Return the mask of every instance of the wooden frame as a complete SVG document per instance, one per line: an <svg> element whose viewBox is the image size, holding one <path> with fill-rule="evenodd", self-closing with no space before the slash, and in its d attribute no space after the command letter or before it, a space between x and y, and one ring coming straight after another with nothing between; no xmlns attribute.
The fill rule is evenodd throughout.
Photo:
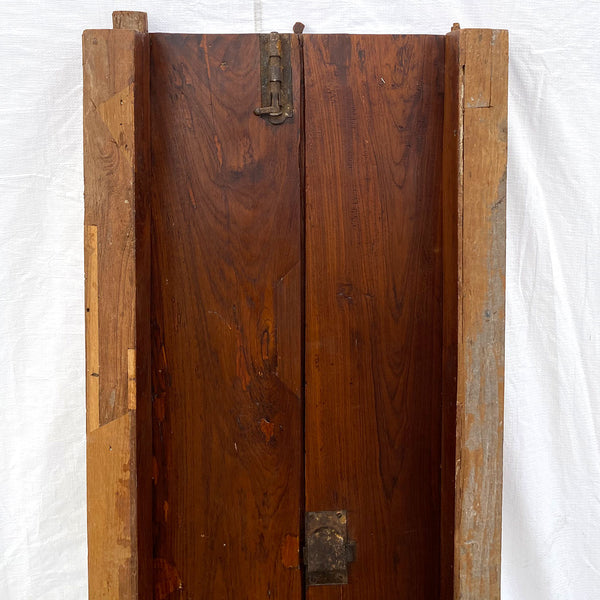
<svg viewBox="0 0 600 600"><path fill-rule="evenodd" d="M149 37L145 13L114 13L114 30L87 30L83 36L84 107L86 352L89 586L90 598L152 598L152 481L150 353L150 217L148 207L149 137ZM506 30L460 30L457 26L446 36L445 83L443 247L444 279L444 355L442 507L442 597L458 599L500 599L500 568L504 341L505 200L508 37Z"/></svg>
<svg viewBox="0 0 600 600"><path fill-rule="evenodd" d="M452 586L448 580L441 589L453 589L448 598L500 598L501 527L504 361L505 222L507 127L508 33L500 30L462 30L455 28L446 36L446 72L445 91L443 242L444 266L444 359L443 432L445 451L442 478L443 511L442 516L442 564L451 564L443 573L453 573Z"/></svg>

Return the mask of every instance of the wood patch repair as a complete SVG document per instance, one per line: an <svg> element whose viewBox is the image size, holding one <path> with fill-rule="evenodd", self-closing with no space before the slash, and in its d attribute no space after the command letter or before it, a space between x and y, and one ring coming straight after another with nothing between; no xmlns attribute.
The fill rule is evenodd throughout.
<svg viewBox="0 0 600 600"><path fill-rule="evenodd" d="M127 379L128 383L127 387L128 401L128 407L131 411L136 409L137 397L136 374L136 348L129 348L127 352Z"/></svg>
<svg viewBox="0 0 600 600"><path fill-rule="evenodd" d="M137 598L136 564L137 558L135 547L137 522L131 520L135 504L132 488L135 484L134 466L132 462L132 449L135 444L135 413L127 413L121 417L88 433L87 444L87 462L88 478L87 483L89 586L92 598Z"/></svg>
<svg viewBox="0 0 600 600"><path fill-rule="evenodd" d="M84 251L85 261L85 294L86 314L85 318L86 334L86 403L87 431L91 432L99 427L99 398L100 376L99 351L98 310L98 257L97 226L88 224L85 228L85 247Z"/></svg>

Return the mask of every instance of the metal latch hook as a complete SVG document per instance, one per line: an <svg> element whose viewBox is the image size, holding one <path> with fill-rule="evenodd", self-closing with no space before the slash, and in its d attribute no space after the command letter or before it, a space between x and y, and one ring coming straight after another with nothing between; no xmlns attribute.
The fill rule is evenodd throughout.
<svg viewBox="0 0 600 600"><path fill-rule="evenodd" d="M254 109L254 115L267 117L271 124L280 124L293 115L291 66L290 53L290 36L280 36L276 31L266 35L260 35L261 57L261 93L263 106Z"/></svg>

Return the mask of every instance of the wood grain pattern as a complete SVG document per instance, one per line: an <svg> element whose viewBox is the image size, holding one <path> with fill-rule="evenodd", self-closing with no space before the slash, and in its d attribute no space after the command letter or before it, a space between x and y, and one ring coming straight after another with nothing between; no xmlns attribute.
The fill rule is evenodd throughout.
<svg viewBox="0 0 600 600"><path fill-rule="evenodd" d="M249 598L300 599L301 583L298 556L302 480L301 387L300 239L301 230L298 156L299 126L296 119L274 127L251 113L260 101L259 48L257 35L208 36L152 34L152 153L153 269L152 286L155 490L154 495L154 598L233 599Z"/></svg>
<svg viewBox="0 0 600 600"><path fill-rule="evenodd" d="M87 226L96 227L97 258L98 328L101 338L99 346L99 424L103 425L125 414L128 410L127 389L127 350L136 346L136 235L135 226L136 186L142 185L137 169L135 129L135 87L136 53L143 53L143 36L132 31L92 30L84 32L84 133L85 221Z"/></svg>
<svg viewBox="0 0 600 600"><path fill-rule="evenodd" d="M308 599L415 598L439 598L440 544L441 332L441 182L444 54L444 38L432 36L328 36L305 36L306 133L306 510L348 509L349 537L357 541L357 560L351 566L348 586L308 587Z"/></svg>
<svg viewBox="0 0 600 600"><path fill-rule="evenodd" d="M85 223L87 391L88 435L88 512L89 588L90 598L129 598L148 597L151 574L150 470L151 444L149 285L149 214L146 191L148 169L149 95L149 60L147 36L132 31L90 30L83 33Z"/></svg>
<svg viewBox="0 0 600 600"><path fill-rule="evenodd" d="M508 33L500 30L458 30L448 34L446 46L447 84L454 76L446 105L445 144L447 155L444 166L444 258L445 272L444 315L444 357L455 376L447 369L444 381L445 406L455 393L455 415L449 409L444 412L446 439L450 438L454 424L456 445L454 472L454 599L500 599L503 399L504 365L504 310L505 230ZM451 465L445 461L445 487L449 490ZM445 510L446 543L451 519Z"/></svg>

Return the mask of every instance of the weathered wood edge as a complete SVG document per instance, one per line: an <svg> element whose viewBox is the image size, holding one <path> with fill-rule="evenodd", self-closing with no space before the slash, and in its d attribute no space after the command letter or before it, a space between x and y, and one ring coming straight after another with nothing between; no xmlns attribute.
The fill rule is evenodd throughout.
<svg viewBox="0 0 600 600"><path fill-rule="evenodd" d="M453 581L453 594L443 598L500 600L502 465L504 366L505 215L506 184L508 51L508 32L501 30L456 30L448 34L446 40L446 78L444 188L443 228L444 266L444 395L443 399L444 443L448 442L453 426L456 432L454 449L449 445L445 449L455 460L454 470L446 457L442 466L442 572ZM452 470L455 486L453 507L450 488Z"/></svg>
<svg viewBox="0 0 600 600"><path fill-rule="evenodd" d="M148 598L152 597L151 530L151 411L150 368L150 230L147 188L149 168L149 47L147 34L134 30L86 30L83 35L84 111L84 130L86 346L87 464L89 598Z"/></svg>
<svg viewBox="0 0 600 600"><path fill-rule="evenodd" d="M143 33L148 33L148 20L147 13L136 11L115 11L112 13L113 29L123 29L134 30Z"/></svg>

